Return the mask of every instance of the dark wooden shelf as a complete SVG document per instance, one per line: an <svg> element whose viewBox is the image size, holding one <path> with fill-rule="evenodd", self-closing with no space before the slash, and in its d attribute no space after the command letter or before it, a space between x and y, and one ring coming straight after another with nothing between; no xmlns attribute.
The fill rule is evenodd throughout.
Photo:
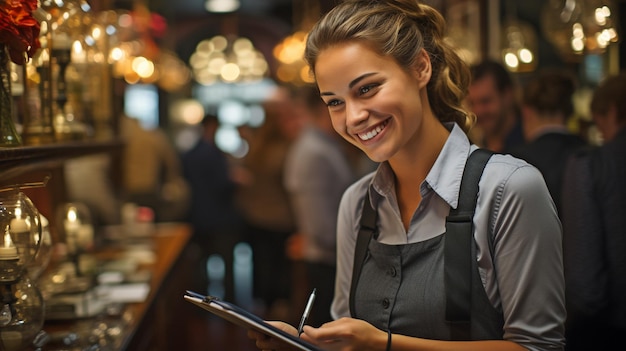
<svg viewBox="0 0 626 351"><path fill-rule="evenodd" d="M107 141L83 141L67 142L36 146L28 146L5 148L0 148L0 183L9 179L13 179L25 173L57 165L66 160L83 156L101 153L110 153L118 151L124 146L123 140L118 139Z"/></svg>

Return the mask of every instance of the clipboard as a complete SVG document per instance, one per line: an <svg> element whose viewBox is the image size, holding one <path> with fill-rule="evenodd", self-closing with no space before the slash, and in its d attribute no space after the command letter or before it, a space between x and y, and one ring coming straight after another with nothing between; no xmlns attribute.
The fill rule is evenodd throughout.
<svg viewBox="0 0 626 351"><path fill-rule="evenodd" d="M212 296L207 296L191 291L185 291L184 299L224 319L230 322L247 329L252 329L272 337L283 341L290 345L295 347L299 350L308 351L321 351L323 350L297 337L275 327L269 324L261 318L231 303L224 301Z"/></svg>

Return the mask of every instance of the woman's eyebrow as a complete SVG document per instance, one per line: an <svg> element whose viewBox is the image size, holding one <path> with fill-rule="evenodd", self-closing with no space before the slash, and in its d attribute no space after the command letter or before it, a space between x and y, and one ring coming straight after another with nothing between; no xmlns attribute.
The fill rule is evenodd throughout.
<svg viewBox="0 0 626 351"><path fill-rule="evenodd" d="M366 78L370 76L376 74L373 72L369 73L366 73L356 78L349 83L349 87L350 89L354 87L357 83Z"/></svg>
<svg viewBox="0 0 626 351"><path fill-rule="evenodd" d="M375 74L375 72L370 72L372 73L366 73L356 78L349 83L348 86L351 89L362 80L366 78ZM335 95L331 92L322 92L321 91L320 96L324 96Z"/></svg>

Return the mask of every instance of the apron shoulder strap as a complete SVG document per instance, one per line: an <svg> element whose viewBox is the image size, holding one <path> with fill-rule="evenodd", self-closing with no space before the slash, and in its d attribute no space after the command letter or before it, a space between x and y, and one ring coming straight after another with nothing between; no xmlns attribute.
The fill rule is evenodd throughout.
<svg viewBox="0 0 626 351"><path fill-rule="evenodd" d="M363 204L363 209L360 223L360 227L356 243L354 258L353 271L349 299L349 303L350 313L353 318L355 315L355 304L354 297L362 266L365 260L368 250L368 246L371 239L375 234L377 230L376 222L377 220L377 211L372 207L368 192L365 194Z"/></svg>
<svg viewBox="0 0 626 351"><path fill-rule="evenodd" d="M472 268L472 252L471 248L473 236L473 218L478 195L478 184L486 164L494 152L484 149L478 149L470 154L465 167L461 182L458 206L455 210L451 208L446 220L446 228L444 252L444 283L446 294L446 321L452 326L452 340L471 340L470 329L471 312Z"/></svg>

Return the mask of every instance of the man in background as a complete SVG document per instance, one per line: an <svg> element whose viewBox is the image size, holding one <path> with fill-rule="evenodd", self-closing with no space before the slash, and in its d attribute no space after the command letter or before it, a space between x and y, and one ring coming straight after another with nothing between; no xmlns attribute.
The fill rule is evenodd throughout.
<svg viewBox="0 0 626 351"><path fill-rule="evenodd" d="M144 128L136 117L123 116L120 122L121 135L125 142L122 166L122 201L151 208L155 215L155 222L177 221L181 219L188 207L189 195L189 188L182 175L181 162L179 155L164 130L159 128L151 129Z"/></svg>
<svg viewBox="0 0 626 351"><path fill-rule="evenodd" d="M572 98L576 87L575 81L570 74L560 70L544 70L533 77L523 88L522 101L522 112L524 135L528 143L520 145L512 150L512 155L523 159L539 169L543 176L560 215L561 212L561 190L563 183L563 175L566 162L573 152L587 144L581 137L570 132L567 127L567 122L574 112L574 107Z"/></svg>
<svg viewBox="0 0 626 351"><path fill-rule="evenodd" d="M483 147L496 152L508 153L516 146L524 143L520 114L517 102L514 83L508 71L497 61L485 60L471 67L472 81L468 91L467 102L470 109L477 117L478 134L473 137L475 143Z"/></svg>

